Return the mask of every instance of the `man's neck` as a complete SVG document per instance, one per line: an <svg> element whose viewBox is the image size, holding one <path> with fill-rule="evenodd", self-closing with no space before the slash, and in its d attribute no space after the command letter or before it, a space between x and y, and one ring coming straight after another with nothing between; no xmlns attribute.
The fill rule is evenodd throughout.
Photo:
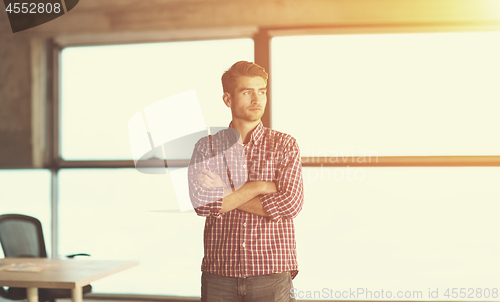
<svg viewBox="0 0 500 302"><path fill-rule="evenodd" d="M250 140L252 131L253 131L261 121L260 120L253 122L244 121L235 119L233 119L232 122L232 127L239 131L241 136L242 142L243 144L247 144Z"/></svg>

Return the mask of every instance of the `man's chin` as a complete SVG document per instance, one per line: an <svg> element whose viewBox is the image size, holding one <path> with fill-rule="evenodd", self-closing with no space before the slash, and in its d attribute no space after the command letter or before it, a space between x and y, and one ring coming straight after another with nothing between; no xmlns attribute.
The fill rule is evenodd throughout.
<svg viewBox="0 0 500 302"><path fill-rule="evenodd" d="M261 120L262 115L257 116L259 117L253 117L246 119L250 122L257 122Z"/></svg>
<svg viewBox="0 0 500 302"><path fill-rule="evenodd" d="M248 122L255 122L260 121L263 114L262 114L258 113L260 114L248 115L237 117L238 118L242 120L244 120Z"/></svg>
<svg viewBox="0 0 500 302"><path fill-rule="evenodd" d="M248 116L252 119L254 119L254 121L257 121L261 119L263 115L264 112L262 111L257 111L259 112L255 112L255 114L251 114Z"/></svg>

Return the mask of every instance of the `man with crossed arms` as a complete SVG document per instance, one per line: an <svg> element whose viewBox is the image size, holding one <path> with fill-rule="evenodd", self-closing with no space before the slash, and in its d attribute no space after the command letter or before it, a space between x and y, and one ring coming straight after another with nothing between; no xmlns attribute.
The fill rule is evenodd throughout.
<svg viewBox="0 0 500 302"><path fill-rule="evenodd" d="M268 76L264 69L256 64L240 60L222 75L224 104L231 109L232 119L228 129L199 140L194 149L188 172L191 201L198 215L206 217L204 236L204 257L202 263L202 301L257 301L262 302L293 301L290 295L292 280L298 272L294 226L293 220L301 210L303 202L303 183L299 148L295 139L289 135L263 127L261 120L267 102L266 89Z"/></svg>

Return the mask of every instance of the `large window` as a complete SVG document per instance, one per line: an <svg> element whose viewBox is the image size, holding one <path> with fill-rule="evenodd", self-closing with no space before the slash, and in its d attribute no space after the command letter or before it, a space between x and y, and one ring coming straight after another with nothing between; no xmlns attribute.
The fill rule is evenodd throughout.
<svg viewBox="0 0 500 302"><path fill-rule="evenodd" d="M495 139L500 123L496 113L500 111L500 91L498 87L500 76L500 32L470 32L462 33L374 34L364 34L278 37L272 40L272 73L273 79L272 124L274 128L288 131L300 141L303 156L339 156L376 154L382 156L479 155L500 155L500 140Z"/></svg>
<svg viewBox="0 0 500 302"><path fill-rule="evenodd" d="M429 289L439 289L441 298L447 288L459 288L490 289L488 301L498 301L499 297L490 295L500 281L500 242L496 233L500 226L500 221L495 217L500 210L500 191L497 185L500 181L500 167L325 167L321 168L304 168L305 202L303 209L295 221L300 272L293 284L297 292L318 291L322 294L312 298L330 300L435 300L429 296ZM355 299L351 296L337 297L336 292L357 292L359 288L376 294L372 297L361 294ZM380 295L383 289L387 298L389 290L392 294L392 299L383 299ZM334 291L332 295L323 293L324 288ZM399 290L404 295L396 298Z"/></svg>
<svg viewBox="0 0 500 302"><path fill-rule="evenodd" d="M112 277L92 283L94 292L162 295L163 294L193 296L199 295L199 287L201 260L203 256L203 241L202 236L204 220L193 212L179 212L173 186L168 174L142 174L133 169L65 169L60 172L59 231L59 253L64 254L84 252L92 255L92 259L140 260L139 266Z"/></svg>
<svg viewBox="0 0 500 302"><path fill-rule="evenodd" d="M132 159L127 125L131 117L145 107L170 96L195 89L204 118L208 127L228 126L231 118L230 112L223 103L220 78L225 70L238 60L253 60L253 40L249 39L221 40L161 43L84 47L70 47L63 49L61 56L61 127L61 157L66 160ZM187 113L165 112L165 119L174 118Z"/></svg>

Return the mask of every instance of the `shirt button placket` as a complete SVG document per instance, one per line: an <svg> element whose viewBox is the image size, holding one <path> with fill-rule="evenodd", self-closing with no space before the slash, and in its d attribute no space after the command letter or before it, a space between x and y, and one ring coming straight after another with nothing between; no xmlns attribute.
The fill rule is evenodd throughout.
<svg viewBox="0 0 500 302"><path fill-rule="evenodd" d="M248 269L246 264L247 262L246 256L247 256L246 242L246 238L247 230L246 229L247 223L243 221L242 226L240 229L241 234L240 235L242 239L241 248L241 255L240 255L242 262L241 271L243 275L243 277L247 277L248 275L247 269Z"/></svg>

